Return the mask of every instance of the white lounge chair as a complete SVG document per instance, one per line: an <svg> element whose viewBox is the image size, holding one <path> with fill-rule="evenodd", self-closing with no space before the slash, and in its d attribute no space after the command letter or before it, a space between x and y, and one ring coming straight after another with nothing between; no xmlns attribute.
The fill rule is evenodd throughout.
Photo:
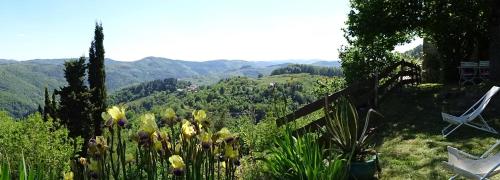
<svg viewBox="0 0 500 180"><path fill-rule="evenodd" d="M496 134L499 134L496 130L489 126L481 114L491 99L500 89L499 87L493 86L485 95L470 108L466 112L459 116L459 117L444 113L442 113L442 117L445 122L451 123L442 130L442 136L446 137L458 128L463 125L465 125L481 130ZM479 118L479 122L474 122L472 121Z"/></svg>
<svg viewBox="0 0 500 180"><path fill-rule="evenodd" d="M460 175L468 178L481 180L486 179L496 174L500 173L500 153L497 153L491 156L491 152L499 145L500 145L500 141L497 140L496 144L492 146L489 150L479 157L475 156L459 150L455 148L448 146L448 161L443 162L444 167L454 172L456 174L450 178L450 180L455 178Z"/></svg>

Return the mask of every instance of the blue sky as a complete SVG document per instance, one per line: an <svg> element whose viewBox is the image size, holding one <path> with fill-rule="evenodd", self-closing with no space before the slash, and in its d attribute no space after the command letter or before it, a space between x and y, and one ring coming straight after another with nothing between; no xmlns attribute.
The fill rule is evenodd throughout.
<svg viewBox="0 0 500 180"><path fill-rule="evenodd" d="M348 0L150 0L146 1L128 0L0 0L0 21L2 25L0 29L0 58L23 60L39 58L67 58L88 55L88 49L93 36L93 31L96 20L102 22L104 28L106 57L126 61L137 60L147 56L154 56L193 61L221 59L266 60L302 59L321 59L334 60L338 58L338 48L345 43L341 29L344 25L349 9Z"/></svg>

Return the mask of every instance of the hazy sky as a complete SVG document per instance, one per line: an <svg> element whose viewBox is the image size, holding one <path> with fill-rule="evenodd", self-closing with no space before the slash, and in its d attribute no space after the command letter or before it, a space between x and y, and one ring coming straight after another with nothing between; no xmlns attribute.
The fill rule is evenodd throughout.
<svg viewBox="0 0 500 180"><path fill-rule="evenodd" d="M104 28L106 57L118 60L137 60L147 56L155 56L185 60L239 59L248 60L318 59L338 60L338 48L345 43L341 29L344 25L349 8L348 0L150 0L146 1L129 0L0 0L0 59L13 59L22 60L40 58L64 58L88 55L88 49L93 36L95 20L102 22Z"/></svg>

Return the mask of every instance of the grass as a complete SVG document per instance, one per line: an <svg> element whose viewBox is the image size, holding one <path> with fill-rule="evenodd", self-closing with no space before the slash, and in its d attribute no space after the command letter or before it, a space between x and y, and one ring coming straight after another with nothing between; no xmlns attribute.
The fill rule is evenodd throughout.
<svg viewBox="0 0 500 180"><path fill-rule="evenodd" d="M480 155L492 145L500 136L467 127L461 127L447 138L442 138L441 129L445 127L446 123L442 121L440 113L445 112L456 115L463 113L491 87L486 85L459 89L455 86L444 86L437 84L424 84L417 87L406 88L395 92L381 101L382 103L377 110L382 113L385 117L372 124L381 124L377 131L377 149L380 154L380 158L382 170L381 179L447 179L453 175L442 167L441 162L447 160L446 146L452 146L476 155ZM483 115L496 130L500 129L500 112L500 95L495 95ZM500 179L499 175L492 179Z"/></svg>

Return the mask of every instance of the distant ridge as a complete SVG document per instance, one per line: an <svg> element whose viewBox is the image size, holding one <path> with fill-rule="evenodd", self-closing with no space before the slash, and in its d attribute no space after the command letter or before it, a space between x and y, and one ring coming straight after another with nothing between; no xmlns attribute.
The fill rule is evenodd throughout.
<svg viewBox="0 0 500 180"><path fill-rule="evenodd" d="M258 77L260 75L269 75L274 69L286 66L293 63L317 63L321 66L326 66L335 65L335 62L327 61L298 60L288 61L261 61L227 60L222 59L206 61L187 61L149 56L136 61L119 61L111 59L105 59L106 71L106 84L110 92L144 82L160 79L173 78L192 81L197 84L207 84L214 83L223 78L234 76ZM48 87L51 91L64 85L65 81L63 73L64 66L64 62L71 58L61 59L37 59L20 61L0 59L0 109L4 109L10 112L17 117L23 116L36 110L37 106L42 102L44 87Z"/></svg>

